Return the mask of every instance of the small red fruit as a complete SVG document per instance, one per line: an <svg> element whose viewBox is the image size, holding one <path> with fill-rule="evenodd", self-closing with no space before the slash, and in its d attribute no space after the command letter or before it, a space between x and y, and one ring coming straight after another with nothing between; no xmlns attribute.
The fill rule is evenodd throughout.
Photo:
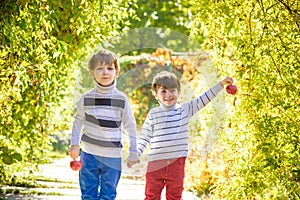
<svg viewBox="0 0 300 200"><path fill-rule="evenodd" d="M237 90L237 87L234 85L228 85L226 88L227 93L232 94L232 95L236 94Z"/></svg>
<svg viewBox="0 0 300 200"><path fill-rule="evenodd" d="M82 167L82 162L77 160L74 160L70 162L70 166L72 170L77 171L81 169Z"/></svg>

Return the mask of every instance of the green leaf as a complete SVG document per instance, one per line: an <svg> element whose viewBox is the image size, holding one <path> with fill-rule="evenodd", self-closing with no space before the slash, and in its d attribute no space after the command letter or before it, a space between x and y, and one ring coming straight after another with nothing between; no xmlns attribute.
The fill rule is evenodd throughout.
<svg viewBox="0 0 300 200"><path fill-rule="evenodd" d="M8 156L9 155L4 155L2 158L3 163L9 165L10 165L14 162L13 161L12 157Z"/></svg>
<svg viewBox="0 0 300 200"><path fill-rule="evenodd" d="M18 161L22 161L22 155L18 153L14 153L12 156L12 158Z"/></svg>

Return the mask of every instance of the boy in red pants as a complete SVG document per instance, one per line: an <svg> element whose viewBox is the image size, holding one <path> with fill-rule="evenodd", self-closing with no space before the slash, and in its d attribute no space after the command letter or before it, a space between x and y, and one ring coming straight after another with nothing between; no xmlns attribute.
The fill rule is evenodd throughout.
<svg viewBox="0 0 300 200"><path fill-rule="evenodd" d="M150 110L143 125L142 134L138 141L138 152L140 156L151 143L148 159L148 162L146 176L145 200L160 200L163 188L166 187L166 200L181 200L183 190L185 166L185 161L188 154L188 125L191 117L208 104L223 89L225 85L231 85L233 82L232 78L228 77L221 81L198 97L189 102L178 104L177 101L179 97L180 83L175 74L165 71L163 71L155 76L152 83L152 92L160 104L161 105Z"/></svg>

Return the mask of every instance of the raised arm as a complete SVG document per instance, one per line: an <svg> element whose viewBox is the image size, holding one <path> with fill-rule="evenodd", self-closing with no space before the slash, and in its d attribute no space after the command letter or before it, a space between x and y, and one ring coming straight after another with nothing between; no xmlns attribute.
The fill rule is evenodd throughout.
<svg viewBox="0 0 300 200"><path fill-rule="evenodd" d="M225 78L209 89L198 97L189 102L184 105L187 106L189 115L192 116L204 107L213 100L224 87L224 86L229 85L230 85L233 83L233 79L229 77L227 77Z"/></svg>

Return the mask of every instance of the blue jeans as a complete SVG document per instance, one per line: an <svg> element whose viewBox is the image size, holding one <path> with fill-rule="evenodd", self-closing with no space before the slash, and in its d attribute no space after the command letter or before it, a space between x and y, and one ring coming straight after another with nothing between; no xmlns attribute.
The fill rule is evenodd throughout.
<svg viewBox="0 0 300 200"><path fill-rule="evenodd" d="M103 157L90 154L83 152L81 152L80 158L83 164L82 168L79 172L79 180L81 191L81 200L114 200L117 194L116 190L121 174L121 158L115 158Z"/></svg>

